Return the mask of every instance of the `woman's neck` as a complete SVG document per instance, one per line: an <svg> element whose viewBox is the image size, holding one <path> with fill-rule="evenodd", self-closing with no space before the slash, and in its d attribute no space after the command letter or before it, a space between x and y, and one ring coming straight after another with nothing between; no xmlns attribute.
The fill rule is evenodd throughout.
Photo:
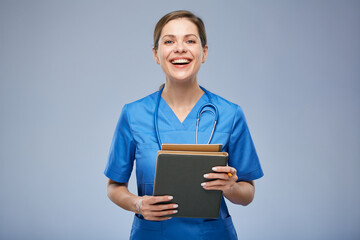
<svg viewBox="0 0 360 240"><path fill-rule="evenodd" d="M184 83L175 83L167 80L163 91L162 96L166 101L169 105L174 106L182 107L186 106L193 105L194 101L196 103L198 99L202 96L204 92L199 86L196 80L195 81Z"/></svg>
<svg viewBox="0 0 360 240"><path fill-rule="evenodd" d="M196 80L189 82L175 83L177 82L169 81L167 79L164 89L162 93L163 98L171 108L181 122L183 121L204 93L204 92L199 86Z"/></svg>

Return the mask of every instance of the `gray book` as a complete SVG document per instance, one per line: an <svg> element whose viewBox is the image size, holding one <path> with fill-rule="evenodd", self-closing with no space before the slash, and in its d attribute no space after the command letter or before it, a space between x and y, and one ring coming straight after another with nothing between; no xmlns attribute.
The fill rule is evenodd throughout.
<svg viewBox="0 0 360 240"><path fill-rule="evenodd" d="M220 190L206 190L201 186L201 182L212 181L203 177L204 174L213 172L211 167L218 166L226 166L228 159L228 153L224 152L207 152L185 151L158 151L156 170L154 184L154 190L153 195L155 196L170 195L174 197L172 200L166 203L175 203L179 205L177 213L169 216L174 217L207 218L218 218L220 208L222 193Z"/></svg>

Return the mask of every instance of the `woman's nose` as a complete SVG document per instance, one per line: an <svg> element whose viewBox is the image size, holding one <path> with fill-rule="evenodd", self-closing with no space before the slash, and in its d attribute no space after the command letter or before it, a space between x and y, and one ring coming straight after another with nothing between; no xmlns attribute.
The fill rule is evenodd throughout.
<svg viewBox="0 0 360 240"><path fill-rule="evenodd" d="M177 53L183 53L187 51L186 46L185 47L184 43L179 42L175 44L174 52Z"/></svg>

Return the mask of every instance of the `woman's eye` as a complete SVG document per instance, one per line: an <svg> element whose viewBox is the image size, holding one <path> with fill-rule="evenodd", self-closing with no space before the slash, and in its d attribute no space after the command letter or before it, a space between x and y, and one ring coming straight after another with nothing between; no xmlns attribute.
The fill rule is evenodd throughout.
<svg viewBox="0 0 360 240"><path fill-rule="evenodd" d="M169 40L168 40L163 43L168 44L170 44L174 42L170 40Z"/></svg>
<svg viewBox="0 0 360 240"><path fill-rule="evenodd" d="M191 43L197 43L193 40L189 40L186 42Z"/></svg>

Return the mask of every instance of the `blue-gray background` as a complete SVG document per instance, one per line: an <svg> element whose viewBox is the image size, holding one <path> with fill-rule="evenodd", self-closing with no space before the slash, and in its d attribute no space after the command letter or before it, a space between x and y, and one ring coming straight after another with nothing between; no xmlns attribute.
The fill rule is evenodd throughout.
<svg viewBox="0 0 360 240"><path fill-rule="evenodd" d="M103 174L114 128L123 105L155 91L164 79L161 69L152 58L152 32L157 20L167 12L179 9L188 9L202 17L206 24L209 42L209 57L199 73L199 82L211 91L241 105L244 110L266 176L256 182L256 199L247 207L228 204L240 239L360 239L360 173L360 1L181 1L38 1L10 1L0 0L0 154L1 160L0 239L128 239L133 214L120 209L107 199L105 185L107 180ZM129 189L136 191L133 177Z"/></svg>

